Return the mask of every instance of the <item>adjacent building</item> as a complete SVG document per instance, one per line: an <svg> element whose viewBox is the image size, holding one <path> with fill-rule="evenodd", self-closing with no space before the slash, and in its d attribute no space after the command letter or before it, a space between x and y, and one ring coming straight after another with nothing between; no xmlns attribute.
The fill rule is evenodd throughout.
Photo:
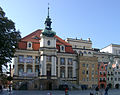
<svg viewBox="0 0 120 95"><path fill-rule="evenodd" d="M98 87L100 88L104 88L105 89L107 85L107 64L103 63L99 63L98 66Z"/></svg>
<svg viewBox="0 0 120 95"><path fill-rule="evenodd" d="M78 68L79 72L79 85L81 85L82 89L91 88L95 88L98 84L98 64L97 57L92 56L88 57L90 56L79 56L79 70Z"/></svg>

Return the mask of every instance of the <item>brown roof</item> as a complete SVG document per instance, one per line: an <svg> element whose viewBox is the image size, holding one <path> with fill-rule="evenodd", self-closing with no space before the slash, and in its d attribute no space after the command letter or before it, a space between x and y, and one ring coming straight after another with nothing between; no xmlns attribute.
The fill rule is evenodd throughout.
<svg viewBox="0 0 120 95"><path fill-rule="evenodd" d="M27 47L27 42L32 42L33 44L33 49L35 50L39 50L40 44L39 40L41 39L40 36L40 35L42 32L42 30L40 29L38 30L37 30L34 32L33 32L30 34L22 38L19 43L19 49L26 49ZM73 53L72 47L71 44L68 43L56 35L54 36L57 38L56 43L57 48L58 46L63 45L66 47L66 51L68 52L72 52ZM60 48L59 47L59 49L60 49Z"/></svg>

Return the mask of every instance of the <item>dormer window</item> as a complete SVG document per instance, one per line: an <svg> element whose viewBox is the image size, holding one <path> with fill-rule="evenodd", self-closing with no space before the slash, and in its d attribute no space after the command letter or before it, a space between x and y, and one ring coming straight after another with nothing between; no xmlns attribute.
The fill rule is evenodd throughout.
<svg viewBox="0 0 120 95"><path fill-rule="evenodd" d="M31 44L30 42L28 45L28 46L30 49L32 45Z"/></svg>
<svg viewBox="0 0 120 95"><path fill-rule="evenodd" d="M27 42L27 49L32 49L32 42Z"/></svg>
<svg viewBox="0 0 120 95"><path fill-rule="evenodd" d="M62 45L61 44L60 49L61 52L65 52L65 47L66 46Z"/></svg>

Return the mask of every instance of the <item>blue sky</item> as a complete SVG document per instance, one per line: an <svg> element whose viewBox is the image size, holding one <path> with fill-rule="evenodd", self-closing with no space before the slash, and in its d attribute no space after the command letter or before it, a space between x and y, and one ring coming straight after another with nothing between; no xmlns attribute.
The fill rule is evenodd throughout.
<svg viewBox="0 0 120 95"><path fill-rule="evenodd" d="M22 37L23 37L34 31L38 29L44 29L44 22L47 15L47 13L48 1L50 4L50 16L52 20L52 27L58 36L64 39L69 38L76 38L76 36L79 40L81 38L84 40L91 38L93 44L93 48L100 48L100 49L112 43L116 44L120 44L120 0L0 0L0 5L6 13L6 16L10 19L12 19L15 23L17 31L18 30L20 30Z"/></svg>

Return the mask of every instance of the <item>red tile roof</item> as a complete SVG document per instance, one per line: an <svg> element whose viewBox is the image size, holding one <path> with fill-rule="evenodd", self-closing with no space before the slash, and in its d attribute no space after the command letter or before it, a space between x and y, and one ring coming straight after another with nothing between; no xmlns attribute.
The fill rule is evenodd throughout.
<svg viewBox="0 0 120 95"><path fill-rule="evenodd" d="M33 32L30 34L26 36L21 39L18 45L19 49L27 49L27 42L32 42L32 46L33 50L39 50L40 46L40 42L38 41L42 38L40 38L40 34L42 33L42 30L38 29L40 30L35 30L37 31ZM65 51L69 53L74 53L72 49L72 46L68 43L66 42L62 39L56 35L54 36L57 38L56 43L56 47L58 50L59 52L60 50L60 45L64 45L65 47Z"/></svg>

